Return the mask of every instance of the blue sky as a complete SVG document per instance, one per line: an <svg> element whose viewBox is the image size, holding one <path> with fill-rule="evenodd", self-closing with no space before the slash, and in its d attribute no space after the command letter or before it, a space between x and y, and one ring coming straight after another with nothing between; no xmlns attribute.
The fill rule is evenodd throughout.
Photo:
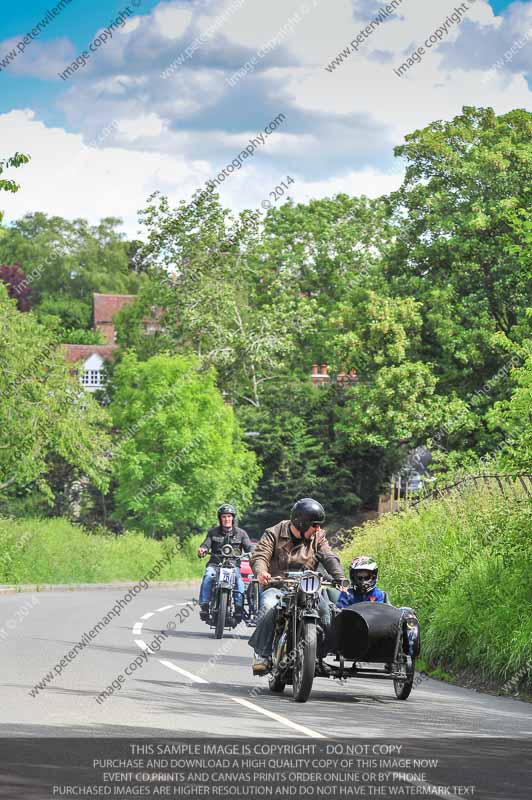
<svg viewBox="0 0 532 800"><path fill-rule="evenodd" d="M384 6L379 0L131 0L72 0L38 37L16 52L19 41L59 2L28 1L5 7L0 24L0 133L3 157L16 149L31 153L32 163L17 173L23 191L2 201L8 221L32 209L95 220L104 215L122 216L127 233L135 233L137 213L150 193L159 188L175 202L188 197L233 160L279 113L285 114L283 122L221 185L220 192L229 207L258 206L288 174L295 179L290 191L296 201L343 192L376 196L398 186L402 169L393 159L393 149L407 133L435 119L455 116L463 105L492 105L500 114L515 107L530 108L529 76L532 71L532 3L511 3L506 0L467 0L458 21L448 22L459 0L403 0L398 12L374 27L369 37L334 65L334 61ZM74 70L71 63L98 37L99 46ZM396 72L418 48L428 42L421 59L410 62L400 78ZM109 30L110 22L128 7L121 25ZM72 74L64 81L57 74L70 66ZM439 37L431 46L429 37L439 30Z"/></svg>

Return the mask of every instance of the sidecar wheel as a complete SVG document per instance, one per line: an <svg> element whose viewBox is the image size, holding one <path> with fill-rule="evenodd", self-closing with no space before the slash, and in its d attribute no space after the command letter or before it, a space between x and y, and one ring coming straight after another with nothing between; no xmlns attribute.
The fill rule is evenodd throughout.
<svg viewBox="0 0 532 800"><path fill-rule="evenodd" d="M405 680L394 679L394 688L397 699L406 700L409 696L412 690L415 672L415 659L413 659L409 656L407 656L406 669L407 679Z"/></svg>
<svg viewBox="0 0 532 800"><path fill-rule="evenodd" d="M317 645L317 636L316 623L313 621L304 620L301 624L293 672L293 694L295 702L306 702L310 695L312 688L315 672Z"/></svg>

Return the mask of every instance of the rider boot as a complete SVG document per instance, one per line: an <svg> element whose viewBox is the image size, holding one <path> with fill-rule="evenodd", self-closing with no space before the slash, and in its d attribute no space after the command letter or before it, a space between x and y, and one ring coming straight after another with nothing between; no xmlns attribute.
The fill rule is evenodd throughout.
<svg viewBox="0 0 532 800"><path fill-rule="evenodd" d="M205 603L200 605L200 619L203 621L208 621L209 617L209 603Z"/></svg>
<svg viewBox="0 0 532 800"><path fill-rule="evenodd" d="M244 615L244 609L242 605L235 605L234 610L234 619L236 624L238 624L243 621L242 620Z"/></svg>

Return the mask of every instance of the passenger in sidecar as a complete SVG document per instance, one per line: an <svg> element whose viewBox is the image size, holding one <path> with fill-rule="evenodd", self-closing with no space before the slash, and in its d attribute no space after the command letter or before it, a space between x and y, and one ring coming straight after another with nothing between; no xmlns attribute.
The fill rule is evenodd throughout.
<svg viewBox="0 0 532 800"><path fill-rule="evenodd" d="M323 661L324 652L319 660L317 675L340 678L357 677L393 679L396 696L400 699L407 699L413 686L415 670L415 661L420 652L420 637L419 624L414 610L406 607L397 608L391 605L387 593L377 587L378 566L370 557L362 556L353 560L349 572L352 588L336 597L336 612L324 643L329 655L334 655L336 664ZM353 663L346 667L346 661Z"/></svg>

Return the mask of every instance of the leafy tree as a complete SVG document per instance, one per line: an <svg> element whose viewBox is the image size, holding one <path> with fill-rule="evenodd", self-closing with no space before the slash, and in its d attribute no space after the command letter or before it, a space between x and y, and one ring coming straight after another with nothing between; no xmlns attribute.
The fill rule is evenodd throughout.
<svg viewBox="0 0 532 800"><path fill-rule="evenodd" d="M90 302L71 297L62 293L58 293L53 295L47 294L43 295L41 300L35 311L36 315L41 322L52 327L59 324L63 329L68 330L89 329L92 325L92 308Z"/></svg>
<svg viewBox="0 0 532 800"><path fill-rule="evenodd" d="M408 163L404 184L391 198L397 233L396 245L384 269L393 293L414 296L423 304L424 332L422 354L436 365L443 391L453 388L463 396L475 390L500 367L509 345L531 333L526 311L532 304L531 244L532 156L532 114L521 109L497 116L491 108L479 109L465 106L462 114L449 121L438 121L405 137L406 142L394 151Z"/></svg>
<svg viewBox="0 0 532 800"><path fill-rule="evenodd" d="M215 385L215 377L212 371L198 372L198 361L194 357L159 355L141 363L133 353L128 353L116 367L114 375L114 393L110 408L114 423L122 433L115 452L116 514L123 523L128 522L155 536L167 534L178 526L189 530L207 525L212 519L218 504L223 500L232 500L242 509L249 504L258 478L258 471L254 456L243 444L240 430L231 407L226 405Z"/></svg>
<svg viewBox="0 0 532 800"><path fill-rule="evenodd" d="M489 426L501 436L497 448L493 450L492 455L502 466L510 471L520 471L532 474L532 355L529 354L523 365L518 369L514 370L512 377L514 386L514 390L508 400L498 402L488 414Z"/></svg>
<svg viewBox="0 0 532 800"><path fill-rule="evenodd" d="M26 273L38 302L51 297L68 297L83 301L89 307L94 292L136 293L144 280L131 266L129 254L129 246L117 230L120 220L116 218L105 218L97 225L91 227L85 219L71 221L37 212L23 216L7 229L0 241L0 262L19 263Z"/></svg>
<svg viewBox="0 0 532 800"><path fill-rule="evenodd" d="M29 162L30 156L17 152L12 156L4 159L0 159L0 176L4 173L6 169L13 168L17 168ZM19 190L20 186L13 180L0 177L0 191L7 191L15 193ZM3 214L0 210L0 223L2 220Z"/></svg>
<svg viewBox="0 0 532 800"><path fill-rule="evenodd" d="M266 297L262 289L263 272L254 263L253 256L257 256L258 214L246 211L237 220L221 207L217 195L200 195L197 201L171 209L166 198L155 196L142 216L149 232L144 257L152 268L152 283L141 296L137 308L125 310L122 317L125 324L119 331L118 342L139 347L139 323L148 308L154 305L164 308L163 331L159 346L195 353L205 367L216 366L220 387L229 394L235 403L247 402L259 407L264 385L282 373L284 360L294 347L293 333L299 323L300 296L276 291Z"/></svg>
<svg viewBox="0 0 532 800"><path fill-rule="evenodd" d="M5 265L0 265L0 281L6 285L9 297L15 300L19 311L28 311L31 307L31 289L26 279L26 275L22 270L19 265Z"/></svg>
<svg viewBox="0 0 532 800"><path fill-rule="evenodd" d="M69 465L73 475L87 475L100 489L107 486L108 464L106 455L108 440L105 432L106 414L87 393L81 390L78 381L71 376L61 350L47 332L34 318L32 313L23 314L16 310L15 303L7 297L6 288L0 285L0 378L2 385L0 404L0 491L10 488L18 489L34 482L44 491L48 490L47 474L51 462L58 460Z"/></svg>
<svg viewBox="0 0 532 800"><path fill-rule="evenodd" d="M258 281L257 294L261 302L270 305L274 304L279 296L291 296L294 302L299 299L300 324L294 333L296 342L290 367L302 376L307 374L311 363L330 359L331 340L335 337L335 311L357 287L378 288L382 282L380 263L390 241L391 229L386 217L386 207L382 200L372 200L339 194L333 198L312 200L307 204L295 204L289 202L268 211L254 264ZM306 361L301 363L300 352L306 352Z"/></svg>

